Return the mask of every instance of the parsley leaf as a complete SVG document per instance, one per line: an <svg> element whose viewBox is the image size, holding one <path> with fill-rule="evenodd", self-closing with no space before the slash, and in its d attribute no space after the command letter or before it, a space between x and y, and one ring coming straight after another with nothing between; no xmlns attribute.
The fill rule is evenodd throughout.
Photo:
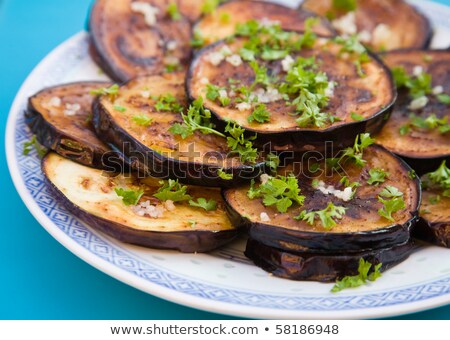
<svg viewBox="0 0 450 340"><path fill-rule="evenodd" d="M432 79L430 74L423 72L416 76L412 76L408 75L403 66L393 67L392 72L396 86L400 88L405 86L409 91L409 95L414 99L424 96L432 92L431 83Z"/></svg>
<svg viewBox="0 0 450 340"><path fill-rule="evenodd" d="M366 182L370 185L378 185L385 182L386 179L389 175L390 174L382 169L377 168L373 168L369 170L369 174L370 178Z"/></svg>
<svg viewBox="0 0 450 340"><path fill-rule="evenodd" d="M193 33L192 40L191 38L190 46L194 48L200 48L204 46L205 44L205 40L200 30L199 29L195 29Z"/></svg>
<svg viewBox="0 0 450 340"><path fill-rule="evenodd" d="M332 3L332 5L334 9L346 12L355 11L357 6L356 1L357 0L333 0Z"/></svg>
<svg viewBox="0 0 450 340"><path fill-rule="evenodd" d="M325 209L316 211L306 212L305 210L301 211L299 215L293 219L306 221L309 225L314 225L315 220L316 216L319 218L322 225L325 229L329 230L336 226L336 222L335 219L342 219L346 212L347 208L340 206L335 206L331 201Z"/></svg>
<svg viewBox="0 0 450 340"><path fill-rule="evenodd" d="M443 191L443 196L450 197L450 169L446 165L446 161L443 161L440 166L436 171L429 173L425 175L422 182L425 187L430 186L430 184L434 184L440 187Z"/></svg>
<svg viewBox="0 0 450 340"><path fill-rule="evenodd" d="M255 188L255 183L252 179L252 183L247 195L250 199L263 198L263 204L266 206L271 206L275 205L277 209L280 213L285 213L294 202L302 206L306 196L300 195L300 190L297 178L291 175L287 177L282 176L270 177L265 183L261 183L258 188Z"/></svg>
<svg viewBox="0 0 450 340"><path fill-rule="evenodd" d="M158 101L155 105L155 109L159 112L164 112L162 111L171 112L181 112L183 111L183 107L178 100L178 99L173 96L173 94L169 93L168 94L159 96L160 97L152 98Z"/></svg>
<svg viewBox="0 0 450 340"><path fill-rule="evenodd" d="M346 276L341 280L337 280L336 285L332 288L331 292L336 293L348 288L355 288L363 285L367 283L367 280L374 281L381 276L380 268L381 270L382 263L375 265L373 270L370 275L369 272L373 265L367 261L366 262L362 257L359 261L358 271L358 275L352 276Z"/></svg>
<svg viewBox="0 0 450 340"><path fill-rule="evenodd" d="M114 110L121 112L122 112L122 113L126 111L126 108L121 106L116 105L112 108L114 108Z"/></svg>
<svg viewBox="0 0 450 340"><path fill-rule="evenodd" d="M205 198L198 198L196 203L194 200L190 200L189 203L190 206L201 208L207 211L212 211L217 209L217 203L215 200L211 199L207 201Z"/></svg>
<svg viewBox="0 0 450 340"><path fill-rule="evenodd" d="M178 7L176 3L174 2L172 2L168 5L167 10L167 11L169 15L173 21L176 21L181 19L181 15L178 9Z"/></svg>
<svg viewBox="0 0 450 340"><path fill-rule="evenodd" d="M114 101L117 96L119 93L119 85L117 84L115 84L107 88L106 87L92 90L91 89L90 94L95 96L104 95L108 96L111 101Z"/></svg>
<svg viewBox="0 0 450 340"><path fill-rule="evenodd" d="M440 94L436 96L439 101L440 102L447 105L450 105L450 95L444 94Z"/></svg>
<svg viewBox="0 0 450 340"><path fill-rule="evenodd" d="M143 126L148 127L153 121L153 119L149 117L144 114L140 114L142 115L136 115L132 117L132 120L137 124L141 126Z"/></svg>
<svg viewBox="0 0 450 340"><path fill-rule="evenodd" d="M357 121L361 121L365 119L364 116L361 115L355 112L351 112L351 116L352 120Z"/></svg>
<svg viewBox="0 0 450 340"><path fill-rule="evenodd" d="M266 105L264 104L259 104L253 111L251 115L247 118L248 122L252 122L255 121L259 123L264 123L270 121L270 113L267 109Z"/></svg>
<svg viewBox="0 0 450 340"><path fill-rule="evenodd" d="M169 179L168 181L161 181L159 182L161 186L158 190L153 196L157 198L161 201L165 201L170 200L174 202L187 201L192 199L192 197L186 193L187 189L187 186L182 185L176 180Z"/></svg>
<svg viewBox="0 0 450 340"><path fill-rule="evenodd" d="M231 172L230 174L226 173L223 169L218 169L217 173L220 178L224 180L231 180L233 179L233 175Z"/></svg>
<svg viewBox="0 0 450 340"><path fill-rule="evenodd" d="M359 167L363 167L367 162L363 159L363 153L365 149L374 143L374 139L371 138L369 133L364 133L359 135L355 139L354 146L344 149L340 154L339 158L331 158L327 159L327 163L334 168L338 168L341 164L345 165L346 162L351 161Z"/></svg>
<svg viewBox="0 0 450 340"><path fill-rule="evenodd" d="M222 106L224 107L229 105L230 103L230 99L227 94L226 89L227 88L221 88L215 85L211 84L207 84L207 89L206 98L210 100L215 101L218 99Z"/></svg>
<svg viewBox="0 0 450 340"><path fill-rule="evenodd" d="M450 130L450 125L448 122L448 117L437 118L436 114L431 114L426 117L417 116L412 113L409 116L409 121L404 125L400 126L399 132L402 136L408 134L411 130L411 128L426 129L432 130L436 129L442 134L448 133Z"/></svg>
<svg viewBox="0 0 450 340"><path fill-rule="evenodd" d="M273 153L269 153L266 157L265 165L270 168L270 169L272 173L276 173L278 166L279 168L280 163L280 159L277 155Z"/></svg>
<svg viewBox="0 0 450 340"><path fill-rule="evenodd" d="M131 205L135 205L137 204L144 193L144 189L134 190L128 190L121 188L115 188L115 191L118 196L123 198L122 199L123 203L128 206Z"/></svg>
<svg viewBox="0 0 450 340"><path fill-rule="evenodd" d="M24 142L23 147L23 155L26 156L31 152L33 148L35 149L38 155L38 157L43 158L47 152L47 149L40 144L37 140L36 135L33 135L30 141Z"/></svg>
<svg viewBox="0 0 450 340"><path fill-rule="evenodd" d="M256 139L256 135L252 137L245 138L245 129L240 126L234 122L229 121L224 131L230 135L227 138L227 143L231 150L236 153L240 156L241 162L245 163L246 162L255 163L258 156L258 150L253 147L252 141Z"/></svg>
<svg viewBox="0 0 450 340"><path fill-rule="evenodd" d="M386 186L379 194L378 199L384 206L378 210L378 214L392 222L396 221L391 215L405 208L405 203L403 197L403 193L399 191L396 187L390 186ZM383 199L383 197L388 198L392 198L389 200Z"/></svg>
<svg viewBox="0 0 450 340"><path fill-rule="evenodd" d="M201 13L203 14L207 14L215 12L213 11L225 0L205 0L201 8Z"/></svg>

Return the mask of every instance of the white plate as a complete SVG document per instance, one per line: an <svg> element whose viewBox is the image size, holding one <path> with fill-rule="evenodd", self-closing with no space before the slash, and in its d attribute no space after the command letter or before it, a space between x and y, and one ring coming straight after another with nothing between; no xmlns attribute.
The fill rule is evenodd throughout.
<svg viewBox="0 0 450 340"><path fill-rule="evenodd" d="M59 46L44 59L29 76L18 93L11 109L8 122L6 140L8 163L16 188L30 211L47 231L73 253L100 270L138 289L168 300L191 307L218 313L257 318L375 318L414 312L450 303L450 250L436 247L427 247L412 255L407 261L385 273L375 284L334 294L330 293L331 285L308 282L296 282L272 277L249 262L242 254L244 244L242 240L211 254L187 255L169 251L152 250L120 243L86 226L57 203L44 183L40 168L40 162L35 153L27 157L22 155L22 146L31 136L24 122L23 113L29 96L44 87L76 80L90 80L105 79L88 55L87 33L81 32ZM433 46L443 47L450 45L450 8L427 2L417 2L419 6L432 20L437 32Z"/></svg>

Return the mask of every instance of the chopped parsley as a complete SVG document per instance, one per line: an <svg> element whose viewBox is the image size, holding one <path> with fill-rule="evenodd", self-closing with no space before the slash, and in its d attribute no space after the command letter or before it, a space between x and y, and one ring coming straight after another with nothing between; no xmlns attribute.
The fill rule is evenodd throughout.
<svg viewBox="0 0 450 340"><path fill-rule="evenodd" d="M246 195L251 199L260 198L264 199L262 201L265 206L276 206L276 209L281 213L285 213L292 204L295 203L302 205L306 196L300 195L300 189L298 185L298 181L296 177L292 175L286 177L282 176L272 177L269 178L266 183L262 183L257 187L255 187L255 181L252 180L250 188Z"/></svg>
<svg viewBox="0 0 450 340"><path fill-rule="evenodd" d="M227 143L231 150L239 155L241 162L245 163L247 162L251 163L255 163L258 156L258 150L253 147L252 141L256 139L256 135L248 138L245 137L245 129L238 125L237 123L229 121L225 129L225 132L228 133L227 139Z"/></svg>
<svg viewBox="0 0 450 340"><path fill-rule="evenodd" d="M160 97L156 97L152 98L157 101L155 105L155 109L159 112L181 112L183 111L183 107L179 101L178 100L173 94L169 93L168 94L159 96Z"/></svg>
<svg viewBox="0 0 450 340"><path fill-rule="evenodd" d="M195 29L190 43L191 47L196 48L200 48L204 46L205 44L205 40L200 30L199 29Z"/></svg>
<svg viewBox="0 0 450 340"><path fill-rule="evenodd" d="M197 202L193 200L189 200L189 205L195 207L201 208L207 211L212 211L217 209L217 203L215 200L211 199L207 200L204 198L199 198L198 197Z"/></svg>
<svg viewBox="0 0 450 340"><path fill-rule="evenodd" d="M436 171L426 174L423 179L423 186L427 187L433 184L437 186L443 190L443 196L450 197L450 169L446 165L446 161L443 161L440 166Z"/></svg>
<svg viewBox="0 0 450 340"><path fill-rule="evenodd" d="M280 159L277 155L273 153L269 153L268 155L267 153L265 164L270 169L272 173L276 173L277 170L280 164Z"/></svg>
<svg viewBox="0 0 450 340"><path fill-rule="evenodd" d="M231 172L230 174L226 173L223 169L218 169L217 173L220 178L224 180L231 180L233 179L233 175Z"/></svg>
<svg viewBox="0 0 450 340"><path fill-rule="evenodd" d="M205 134L215 134L222 137L225 137L225 135L218 131L214 130L214 126L211 122L211 112L203 107L203 99L204 98L200 97L192 103L189 108L186 114L181 112L183 123L176 123L169 128L169 132L173 133L175 135L180 135L184 139L193 134L197 130Z"/></svg>
<svg viewBox="0 0 450 340"><path fill-rule="evenodd" d="M351 112L351 116L352 120L357 121L361 121L365 119L364 116L361 115L355 112Z"/></svg>
<svg viewBox="0 0 450 340"><path fill-rule="evenodd" d="M201 12L202 14L206 14L213 13L216 8L223 2L226 0L205 0L201 8Z"/></svg>
<svg viewBox="0 0 450 340"><path fill-rule="evenodd" d="M137 205L137 204L144 193L144 189L134 190L129 190L121 188L115 188L115 193L116 191L117 196L122 197L122 200L124 204L128 206L131 205Z"/></svg>
<svg viewBox="0 0 450 340"><path fill-rule="evenodd" d="M316 217L318 217L323 227L328 230L332 229L336 224L337 226L336 219L342 219L346 212L347 208L340 206L335 206L331 201L325 209L321 210L306 212L305 210L301 211L299 215L293 219L306 221L309 225L314 225Z"/></svg>
<svg viewBox="0 0 450 340"><path fill-rule="evenodd" d="M409 95L414 99L430 94L432 92L431 83L432 80L431 75L424 72L421 73L417 76L411 76L407 74L404 67L400 66L392 68L392 72L397 88L406 87L409 91Z"/></svg>
<svg viewBox="0 0 450 340"><path fill-rule="evenodd" d="M116 105L112 108L114 108L114 110L121 112L122 112L122 113L126 111L126 108L121 106Z"/></svg>
<svg viewBox="0 0 450 340"><path fill-rule="evenodd" d="M255 121L258 123L265 123L270 121L270 113L267 109L266 105L261 103L254 109L252 113L247 119L250 123Z"/></svg>
<svg viewBox="0 0 450 340"><path fill-rule="evenodd" d="M46 153L47 153L47 149L40 144L37 140L36 135L33 135L30 141L24 142L23 147L23 155L25 156L29 155L29 154L33 149L34 148L40 158L43 158Z"/></svg>
<svg viewBox="0 0 450 340"><path fill-rule="evenodd" d="M373 168L369 170L369 174L370 178L366 182L370 185L378 185L385 182L386 179L389 175L390 174L382 169L377 168Z"/></svg>
<svg viewBox="0 0 450 340"><path fill-rule="evenodd" d="M225 91L225 95L227 93L225 88L221 88L215 85L211 84L207 84L207 89L206 98L212 101L216 101L218 99L222 106L224 107L229 105L230 103L230 99L228 95L224 96L221 95L221 91Z"/></svg>
<svg viewBox="0 0 450 340"><path fill-rule="evenodd" d="M176 3L175 2L171 2L168 6L167 8L167 12L172 20L175 21L180 20L182 16L181 15L178 9L178 7Z"/></svg>
<svg viewBox="0 0 450 340"><path fill-rule="evenodd" d="M450 105L450 95L444 94L440 94L436 96L439 102L444 103L442 104Z"/></svg>
<svg viewBox="0 0 450 340"><path fill-rule="evenodd" d="M157 198L161 201L166 201L170 200L174 202L187 201L191 200L193 198L185 192L187 192L187 186L182 185L176 180L169 179L168 181L161 181L159 182L161 186L158 190L153 196Z"/></svg>
<svg viewBox="0 0 450 340"><path fill-rule="evenodd" d="M391 215L405 208L405 203L403 197L403 193L399 191L396 187L390 186L386 186L379 194L378 199L384 206L378 210L378 214L392 222L396 221ZM391 199L384 199L389 198Z"/></svg>
<svg viewBox="0 0 450 340"><path fill-rule="evenodd" d="M409 120L407 124L402 125L399 130L400 135L404 135L410 133L411 128L415 128L432 130L436 130L443 134L450 132L450 125L448 122L448 117L437 118L436 114L431 114L425 118L411 113L409 116Z"/></svg>
<svg viewBox="0 0 450 340"><path fill-rule="evenodd" d="M153 119L144 114L140 114L142 115L136 115L132 117L132 119L137 125L148 127L153 121Z"/></svg>
<svg viewBox="0 0 450 340"><path fill-rule="evenodd" d="M332 7L337 10L346 12L355 11L357 7L357 5L356 0L333 0L332 3Z"/></svg>
<svg viewBox="0 0 450 340"><path fill-rule="evenodd" d="M369 281L374 281L382 276L380 270L382 263L380 263L374 266L370 263L362 258L359 261L358 271L358 275L352 276L345 276L342 280L338 280L330 292L336 293L348 288L355 288L364 285ZM373 270L371 274L368 273L373 266Z"/></svg>
<svg viewBox="0 0 450 340"><path fill-rule="evenodd" d="M358 58L354 62L357 72L360 77L364 77L365 75L362 68L362 65L370 61L370 58L365 47L360 43L356 34L346 38L339 36L334 39L333 41L343 46L339 52L341 55L347 53Z"/></svg>
<svg viewBox="0 0 450 340"><path fill-rule="evenodd" d="M326 160L329 165L333 168L338 168L342 163L343 165L349 161L353 162L355 164L360 167L362 167L367 163L363 158L363 153L365 149L374 143L374 139L371 138L369 133L364 133L357 136L353 145L355 146L344 149L337 158L330 158Z"/></svg>
<svg viewBox="0 0 450 340"><path fill-rule="evenodd" d="M119 85L117 84L115 84L107 88L106 87L92 90L91 89L90 94L95 96L104 95L108 96L111 101L114 101L117 96L119 93Z"/></svg>

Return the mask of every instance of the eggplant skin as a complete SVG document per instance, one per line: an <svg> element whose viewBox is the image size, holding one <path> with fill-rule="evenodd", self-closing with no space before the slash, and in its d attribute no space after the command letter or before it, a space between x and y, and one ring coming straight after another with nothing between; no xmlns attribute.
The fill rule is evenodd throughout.
<svg viewBox="0 0 450 340"><path fill-rule="evenodd" d="M435 170L445 160L450 164L450 144L449 133L441 134L438 130L418 129L413 128L409 134L401 135L400 128L409 122L411 111L408 107L412 99L405 88L401 88L398 92L398 98L392 112L391 118L376 137L377 142L404 159L416 172L419 176ZM430 74L432 78L431 88L442 86L447 94L450 84L450 50L428 50L406 49L380 54L382 58L389 68L403 66L408 74L412 74L416 66L422 67L424 72ZM450 106L441 103L434 95L430 94L428 104L423 108L413 112L418 116L423 118L434 113L438 119L450 119Z"/></svg>
<svg viewBox="0 0 450 340"><path fill-rule="evenodd" d="M93 96L89 95L89 91L96 88L106 87L112 84L105 82L75 82L43 89L29 98L25 118L27 124L36 136L38 142L47 148L56 152L62 156L84 165L96 168L108 170L118 170L124 168L118 154L114 152L96 136L91 123L86 123L86 120L91 113L91 103L95 100ZM57 97L61 99L63 107L66 100L72 104L79 104L81 107L78 113L72 116L65 116L62 108L54 109L56 113L50 114L48 109L45 106L45 102L53 97Z"/></svg>
<svg viewBox="0 0 450 340"><path fill-rule="evenodd" d="M408 48L413 48L424 49L429 47L433 34L433 32L431 24L427 17L414 6L403 0L359 0L355 12L355 21L358 32L367 31L371 34L370 41L366 43L372 50L379 51L394 50ZM332 8L332 0L304 0L300 6L300 8L309 10L323 16L329 13L343 15L345 14L337 12ZM384 41L374 41L373 37L373 33L379 24L385 24L390 28L389 39Z"/></svg>
<svg viewBox="0 0 450 340"><path fill-rule="evenodd" d="M222 230L209 230L177 231L163 232L137 229L132 226L128 226L90 213L86 210L72 202L54 183L48 170L55 158L55 153L49 153L42 159L42 171L44 175L46 183L56 200L64 205L68 211L94 229L104 233L122 242L157 249L166 249L177 250L184 253L207 252L215 249L231 241L238 236L240 230L235 228ZM175 215L175 219L180 218Z"/></svg>
<svg viewBox="0 0 450 340"><path fill-rule="evenodd" d="M317 151L321 152L325 151L325 142L332 143L335 148L342 149L353 145L354 140L357 135L366 132L373 134L378 133L390 118L397 96L397 92L389 69L379 57L375 54L368 52L373 66L379 70L380 76L379 82L387 87L379 88L379 92L383 91L384 96L380 95L366 103L358 97L374 89L368 87L366 83L359 83L361 89L347 84L342 86L342 93L334 96L330 102L330 111L343 111L338 115L342 120L329 127L321 128L299 128L291 116L288 122L277 107L277 102L266 104L269 112L277 118L272 122L263 124L247 123L244 113L236 114L236 109L228 107L223 108L211 100L205 99L205 107L211 111L214 122L220 129L226 125L227 118L236 120L246 131L250 135L258 134L254 144L261 148L277 151L291 151L300 152ZM196 53L190 66L186 80L186 91L190 100L197 100L203 86L200 82L203 77L208 78L212 84L219 86L226 86L228 78L240 79L245 86L254 75L249 76L247 68L235 68L227 63L223 63L216 67L209 65L205 58L208 53L219 50L222 45L226 45L227 41L221 40L205 47ZM356 74L341 76L338 66L325 70L331 79L335 78L343 84L343 78L347 82L363 79ZM365 116L363 120L355 121L350 118L350 110ZM323 62L324 67L339 59L331 53L327 56L329 63ZM267 68L280 72L281 67L275 64L267 64ZM296 56L308 57L313 55L306 49ZM229 45L233 50L234 44L239 44L241 38L237 38ZM347 108L350 101L357 104L351 110ZM376 99L383 104L378 107L372 102ZM285 122L284 126L279 125L281 121ZM338 86L335 92L340 91ZM271 125L278 124L275 128ZM364 110L364 104L368 104Z"/></svg>
<svg viewBox="0 0 450 340"><path fill-rule="evenodd" d="M450 248L450 221L435 222L431 222L423 217L420 217L419 222L415 226L412 231L412 236L416 238L421 240L426 241L435 245L443 247Z"/></svg>
<svg viewBox="0 0 450 340"><path fill-rule="evenodd" d="M259 216L260 210L253 211L255 205L249 200L248 204L233 201L247 198L235 193L248 188L223 189L222 194L227 205L227 210L229 217L234 225L247 229L250 238L267 246L292 252L335 253L356 253L373 249L390 247L407 242L410 237L411 230L417 222L419 217L419 208L422 200L420 186L420 181L417 176L413 179L409 178L410 167L402 160L379 145L374 145L365 151L366 155L369 149L380 154L374 162L380 166L380 159L388 164L384 167L393 177L394 171L389 166L395 167L400 174L390 181L401 182L405 177L409 180L407 186L411 186L411 205L403 220L394 224L363 230L336 230L328 231L304 226L293 220L290 214L281 222L276 215L270 207L264 207L264 212L268 213L271 218L271 222L262 222L256 217L250 217L250 215ZM322 207L335 198L331 196L318 196L313 193L308 192L305 183L310 183L311 179L305 169L294 169L288 168L284 171L305 174L305 177L298 177L301 192L307 197L303 208L291 212L295 217L304 207ZM348 215L352 220L348 222L357 221L361 218L365 221L364 216L369 206L375 204L370 198L360 199L358 192L353 200L361 200L354 203L357 208L364 215L351 217L354 213L349 210ZM363 186L359 190L363 189L372 190L376 188L366 185L367 189ZM349 180L352 182L357 179L349 175ZM343 202L336 198L335 204ZM376 214L378 208L374 208L374 213Z"/></svg>
<svg viewBox="0 0 450 340"><path fill-rule="evenodd" d="M199 161L181 160L171 156L175 153L174 149L167 153L159 152L145 145L122 126L108 110L100 97L93 104L93 123L98 136L113 149L124 158L127 164L144 176L151 176L161 178L177 178L182 182L187 184L212 187L230 187L243 184L265 172L265 161L261 158L253 165L238 164L228 167L223 167L226 172L234 175L230 181L218 177L218 171L222 166ZM163 76L141 77L137 78L124 85L121 89L128 86L132 88L141 82L148 84L149 89L155 83L170 85L178 80L180 74L172 74ZM211 152L215 152L214 145L211 141ZM148 108L148 106L141 108L142 112ZM182 80L181 89L185 89ZM184 103L185 99L180 99L180 103ZM157 133L168 133L165 131ZM165 85L160 85L161 89ZM156 94L156 90L151 93ZM178 93L173 91L168 93Z"/></svg>
<svg viewBox="0 0 450 340"><path fill-rule="evenodd" d="M384 271L402 262L407 259L414 249L414 242L410 240L400 245L351 254L332 254L334 253L321 254L283 251L260 243L250 238L247 243L245 255L255 263L259 267L275 276L287 279L303 281L315 281L327 283L333 282L346 276L353 276L358 274L358 270L359 260L362 258L374 265L382 263L380 270Z"/></svg>

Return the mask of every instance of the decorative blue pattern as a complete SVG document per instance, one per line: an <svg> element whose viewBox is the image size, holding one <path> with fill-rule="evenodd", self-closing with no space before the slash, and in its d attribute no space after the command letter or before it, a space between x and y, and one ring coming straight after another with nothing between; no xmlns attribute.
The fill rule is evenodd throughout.
<svg viewBox="0 0 450 340"><path fill-rule="evenodd" d="M28 157L22 156L22 144L31 137L23 118L19 117L16 123L15 143L19 169L26 187L40 208L62 232L91 253L126 272L152 283L181 293L210 300L246 306L283 310L302 311L339 311L391 306L412 303L442 296L450 293L450 277L429 283L380 293L368 293L356 296L341 296L337 295L320 297L289 296L253 293L234 289L227 289L166 272L147 263L142 260L127 253L91 232L85 225L59 205L52 196L44 182L40 167L40 161L34 152ZM57 82L64 69L49 70L48 83L40 85L47 86ZM87 53L85 37L81 37L73 43L79 56L81 47L82 53ZM70 63L66 58L63 64L69 67L76 62L75 57Z"/></svg>

